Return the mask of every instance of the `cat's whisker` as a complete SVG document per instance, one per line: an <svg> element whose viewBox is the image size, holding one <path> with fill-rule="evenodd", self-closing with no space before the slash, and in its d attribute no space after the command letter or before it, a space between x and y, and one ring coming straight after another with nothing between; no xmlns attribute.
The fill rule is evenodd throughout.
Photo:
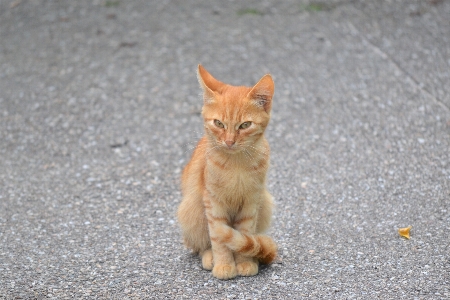
<svg viewBox="0 0 450 300"><path fill-rule="evenodd" d="M249 151L246 149L244 149L244 154L245 152L246 156L250 158L250 160L254 161L252 162L256 162L256 161Z"/></svg>
<svg viewBox="0 0 450 300"><path fill-rule="evenodd" d="M249 154L247 150L248 149L244 149L243 153L245 154L245 157L246 155L249 159L253 159L252 158Z"/></svg>
<svg viewBox="0 0 450 300"><path fill-rule="evenodd" d="M217 145L215 146L214 146L206 151L205 155L208 156L211 152L212 151L218 148L221 148L219 147L221 146Z"/></svg>
<svg viewBox="0 0 450 300"><path fill-rule="evenodd" d="M185 153L189 151L190 152L196 149L201 149L205 147L205 145L194 145L196 146L191 145L183 152Z"/></svg>
<svg viewBox="0 0 450 300"><path fill-rule="evenodd" d="M216 142L215 141L215 145L212 148L211 147L211 143L210 142L206 143L198 144L198 142L195 142L195 144L196 145L192 145L194 142L187 142L192 144L190 145L186 145L184 146L188 148L184 151L184 153L189 152L191 152L198 149L199 150L200 150L208 149L209 152L210 151L221 147L221 145ZM210 149L207 148L210 148Z"/></svg>
<svg viewBox="0 0 450 300"><path fill-rule="evenodd" d="M251 145L248 146L253 149L257 152L265 156L268 156L269 154L268 150L267 152L268 149L266 148L263 150L257 148Z"/></svg>
<svg viewBox="0 0 450 300"><path fill-rule="evenodd" d="M190 144L193 145L198 146L198 144L199 146L198 140L202 138L204 136L202 136L198 139L189 141L184 143L185 146L186 144L186 146ZM208 144L206 143L202 143L204 144L199 144L202 145L206 146Z"/></svg>
<svg viewBox="0 0 450 300"><path fill-rule="evenodd" d="M269 149L267 147L263 147L262 150L259 146L259 148L252 146L251 147L260 153L265 154L269 154Z"/></svg>
<svg viewBox="0 0 450 300"><path fill-rule="evenodd" d="M183 146L188 148L190 149L194 149L198 147L203 147L206 145L198 145L198 143L193 143L189 145L187 145L187 144Z"/></svg>

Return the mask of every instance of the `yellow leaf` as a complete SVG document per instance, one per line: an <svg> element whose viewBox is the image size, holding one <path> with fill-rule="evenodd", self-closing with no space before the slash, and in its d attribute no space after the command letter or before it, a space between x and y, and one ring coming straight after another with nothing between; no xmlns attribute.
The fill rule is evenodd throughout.
<svg viewBox="0 0 450 300"><path fill-rule="evenodd" d="M408 239L410 239L410 230L412 227L411 225L405 228L402 228L398 229L398 231L399 235Z"/></svg>

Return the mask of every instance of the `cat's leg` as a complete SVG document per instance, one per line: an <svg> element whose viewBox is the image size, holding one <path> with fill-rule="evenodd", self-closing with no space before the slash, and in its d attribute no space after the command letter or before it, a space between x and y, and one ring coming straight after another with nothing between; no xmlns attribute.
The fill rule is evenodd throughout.
<svg viewBox="0 0 450 300"><path fill-rule="evenodd" d="M204 205L208 223L209 232L211 243L211 251L213 259L213 265L212 272L214 277L221 279L230 279L236 277L237 273L233 253L222 241L232 238L232 234L229 236L222 236L221 228L228 227L228 219L226 215L226 210L222 207L220 203L216 202L211 206L211 198L206 191L204 197Z"/></svg>
<svg viewBox="0 0 450 300"><path fill-rule="evenodd" d="M249 200L250 204L244 205L240 212L237 216L233 224L234 228L242 233L246 234L251 235L255 234L258 216L259 207L255 202L257 201L251 202ZM257 259L253 257L246 256L239 253L235 253L234 256L238 274L242 276L253 276L258 274L259 267L259 263Z"/></svg>
<svg viewBox="0 0 450 300"><path fill-rule="evenodd" d="M259 263L258 259L251 257L247 257L242 255L238 253L235 253L235 261L238 275L243 276L253 276L257 274L258 274L259 268Z"/></svg>
<svg viewBox="0 0 450 300"><path fill-rule="evenodd" d="M233 254L231 250L229 250L227 246L219 242L218 243L218 238L211 237L212 250L213 258L213 267L212 272L214 277L221 279L229 279L233 278L237 276L237 272Z"/></svg>
<svg viewBox="0 0 450 300"><path fill-rule="evenodd" d="M207 249L200 254L202 258L202 265L203 269L208 270L212 270L213 268L214 263L213 262L213 258L212 249Z"/></svg>
<svg viewBox="0 0 450 300"><path fill-rule="evenodd" d="M203 254L206 250L211 248L211 245L208 230L208 223L205 214L201 193L191 193L184 197L178 209L178 219L181 227L185 245L197 253Z"/></svg>
<svg viewBox="0 0 450 300"><path fill-rule="evenodd" d="M270 224L272 215L273 203L272 197L268 191L264 189L261 198L252 201L248 201L251 205L244 206L234 222L233 227L242 233L247 234L260 234L266 231ZM235 252L235 260L237 267L238 274L242 276L252 276L258 273L259 260L253 257L249 257Z"/></svg>

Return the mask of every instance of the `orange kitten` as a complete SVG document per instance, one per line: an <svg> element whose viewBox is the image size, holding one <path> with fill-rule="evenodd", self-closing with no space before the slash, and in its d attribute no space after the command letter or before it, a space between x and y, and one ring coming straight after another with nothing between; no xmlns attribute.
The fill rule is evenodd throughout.
<svg viewBox="0 0 450 300"><path fill-rule="evenodd" d="M266 175L269 163L269 145L264 136L265 129L269 122L274 88L272 77L267 73L253 88L227 85L215 79L199 64L198 71L198 78L203 91L204 103L202 113L204 120L205 135L199 142L190 161L183 171L182 180L183 199L178 210L178 216L186 246L201 254L203 269L211 270L214 276L221 279L230 279L238 275L248 276L257 275L259 262L267 264L273 261L277 252L276 244L270 237L261 234L269 227L272 211L272 197L266 189Z"/></svg>

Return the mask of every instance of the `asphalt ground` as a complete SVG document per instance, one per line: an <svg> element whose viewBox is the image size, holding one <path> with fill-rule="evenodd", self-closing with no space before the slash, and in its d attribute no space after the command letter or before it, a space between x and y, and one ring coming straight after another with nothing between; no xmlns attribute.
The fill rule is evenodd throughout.
<svg viewBox="0 0 450 300"><path fill-rule="evenodd" d="M450 1L429 0L391 1L180 1L112 1L0 0L0 299L449 299L450 291ZM223 281L213 278L210 272L201 269L200 260L183 247L175 215L180 199L180 174L202 132L200 91L196 78L196 66L201 62L216 78L231 84L252 86L264 73L271 73L276 84L272 119L266 134L272 150L268 184L277 205L270 233L279 245L279 259L272 265L262 267L258 276ZM410 240L398 236L398 227L412 226Z"/></svg>

